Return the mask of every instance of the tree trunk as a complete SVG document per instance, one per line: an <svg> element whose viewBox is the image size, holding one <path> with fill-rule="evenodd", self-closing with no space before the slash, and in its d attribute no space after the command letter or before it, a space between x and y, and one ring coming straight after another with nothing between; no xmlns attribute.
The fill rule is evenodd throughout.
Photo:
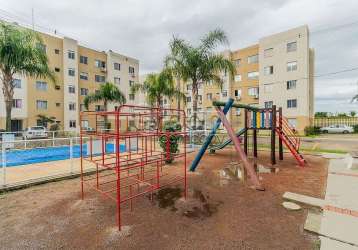
<svg viewBox="0 0 358 250"><path fill-rule="evenodd" d="M107 132L108 129L110 129L110 124L108 124L108 118L106 114L104 117L104 128ZM103 107L104 105L104 111L107 112L108 110L108 106L107 101L104 101Z"/></svg>
<svg viewBox="0 0 358 250"><path fill-rule="evenodd" d="M197 114L198 98L198 88L196 79L193 79L192 88L193 107L193 129L196 130L197 126Z"/></svg>
<svg viewBox="0 0 358 250"><path fill-rule="evenodd" d="M180 78L178 77L176 77L176 87L178 91L182 90L180 88ZM177 100L177 109L180 110L181 106L181 98L178 97Z"/></svg>
<svg viewBox="0 0 358 250"><path fill-rule="evenodd" d="M12 75L7 74L3 74L3 87L2 87L5 104L6 116L6 131L11 131L11 113L13 102L14 89L12 83L13 82Z"/></svg>

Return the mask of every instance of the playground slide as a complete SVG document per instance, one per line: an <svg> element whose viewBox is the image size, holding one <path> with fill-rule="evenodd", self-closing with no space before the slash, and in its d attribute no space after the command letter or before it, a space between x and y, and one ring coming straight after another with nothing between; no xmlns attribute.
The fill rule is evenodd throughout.
<svg viewBox="0 0 358 250"><path fill-rule="evenodd" d="M214 150L220 150L224 148L232 142L231 138L230 138L221 144L217 145L209 146L209 150L213 151ZM244 128L242 129L236 133L237 138L238 137L245 133L246 129Z"/></svg>

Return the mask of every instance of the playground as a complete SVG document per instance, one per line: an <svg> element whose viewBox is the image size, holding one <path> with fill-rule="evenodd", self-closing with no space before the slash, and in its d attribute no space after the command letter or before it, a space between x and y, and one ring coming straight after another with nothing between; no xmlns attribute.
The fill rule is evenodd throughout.
<svg viewBox="0 0 358 250"><path fill-rule="evenodd" d="M95 193L90 193L81 201L79 194L79 180L75 179L46 184L6 194L0 195L0 226L3 230L0 239L3 249L36 248L111 248L121 247L125 249L201 249L209 248L264 249L311 249L318 237L303 230L303 226L306 219L307 210L289 211L282 207L282 194L287 191L300 193L319 198L324 197L327 172L327 161L321 157L305 156L310 166L304 169L298 167L294 158L284 153L284 160L277 163L278 173L259 173L261 181L266 188L264 192L254 190L235 179L225 178L219 174L235 154L235 149L229 147L213 155L205 154L197 171L188 173L188 198L193 204L186 208L181 205L181 195L174 189L169 189L168 199L158 200L155 196L152 203L147 195L136 199L132 213L127 205L122 211L123 227L119 232L115 220L116 204ZM265 165L270 161L270 152L259 152L259 163ZM190 153L188 157L188 163L194 159L195 153ZM195 206L200 208L195 214ZM173 207L171 200L176 201ZM178 160L177 165L183 163Z"/></svg>
<svg viewBox="0 0 358 250"><path fill-rule="evenodd" d="M303 230L309 208L302 204L302 209L291 211L282 206L284 192L290 192L321 199L325 197L328 161L318 156L303 155L299 152L300 140L282 115L282 110L275 107L261 109L236 103L230 98L226 103L212 102L219 117L200 148L188 151L187 144L186 116L182 110L124 105L112 112L81 112L81 120L91 120L95 122L95 131L80 130L80 178L37 186L1 196L0 212L4 217L0 223L5 233L0 236L5 248L102 248L121 247L126 248L193 249L218 248L255 249L311 249L318 244L318 236ZM225 115L234 107L244 109L246 125L239 131L234 131ZM270 132L270 148L266 151L260 151L257 146L257 132L264 129ZM226 141L216 146L212 141L220 125L225 128L228 136ZM88 174L83 167L90 163L95 171ZM112 123L104 128L97 125ZM249 139L252 145L249 149Z"/></svg>

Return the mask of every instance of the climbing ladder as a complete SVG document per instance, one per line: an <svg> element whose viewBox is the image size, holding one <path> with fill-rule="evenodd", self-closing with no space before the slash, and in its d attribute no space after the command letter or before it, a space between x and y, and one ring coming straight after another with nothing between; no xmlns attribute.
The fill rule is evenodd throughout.
<svg viewBox="0 0 358 250"><path fill-rule="evenodd" d="M281 119L278 119L278 123L276 127L276 132L279 137L290 151L295 158L298 162L301 167L305 167L304 166L306 162L302 155L299 153L300 143L300 138L296 135L295 130L289 123L286 118L282 116Z"/></svg>

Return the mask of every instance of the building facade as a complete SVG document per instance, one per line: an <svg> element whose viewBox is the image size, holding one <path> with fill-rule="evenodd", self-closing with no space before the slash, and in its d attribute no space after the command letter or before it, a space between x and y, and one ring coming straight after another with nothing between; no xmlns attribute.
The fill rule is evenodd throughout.
<svg viewBox="0 0 358 250"><path fill-rule="evenodd" d="M53 117L63 130L70 131L75 131L79 129L79 112L84 109L83 101L85 96L98 90L101 85L107 81L116 84L119 88L126 96L128 104L140 103L140 97L130 93L130 86L139 81L139 62L137 59L125 56L111 51L99 51L80 45L78 41L67 37L60 37L43 33L39 33L43 41L41 47L45 50L49 60L49 67L54 70L56 77L56 84L47 79L33 78L19 75L15 76L15 89L12 113L12 131L20 131L30 126L42 125L38 115L44 115L48 117ZM3 94L0 94L0 129L5 129L5 107ZM102 110L103 106L99 103L89 105L89 110ZM83 126L91 126L91 121L84 121ZM110 105L110 109L114 109L114 105Z"/></svg>
<svg viewBox="0 0 358 250"><path fill-rule="evenodd" d="M287 117L289 123L297 129L302 134L305 127L312 123L314 112L314 50L309 47L309 31L307 26L302 26L284 32L261 38L258 43L251 46L233 51L227 51L223 52L226 57L231 59L236 67L236 73L233 78L224 73L221 76L223 80L223 84L222 88L212 83L201 84L199 91L199 99L198 108L199 126L210 128L216 117L212 104L212 100L226 101L229 97L234 98L237 102L263 108L273 107L272 105L283 108L283 115ZM228 115L228 119L236 129L244 126L244 116L239 109L232 109ZM187 83L187 114L192 117L192 95L190 89L190 83Z"/></svg>

